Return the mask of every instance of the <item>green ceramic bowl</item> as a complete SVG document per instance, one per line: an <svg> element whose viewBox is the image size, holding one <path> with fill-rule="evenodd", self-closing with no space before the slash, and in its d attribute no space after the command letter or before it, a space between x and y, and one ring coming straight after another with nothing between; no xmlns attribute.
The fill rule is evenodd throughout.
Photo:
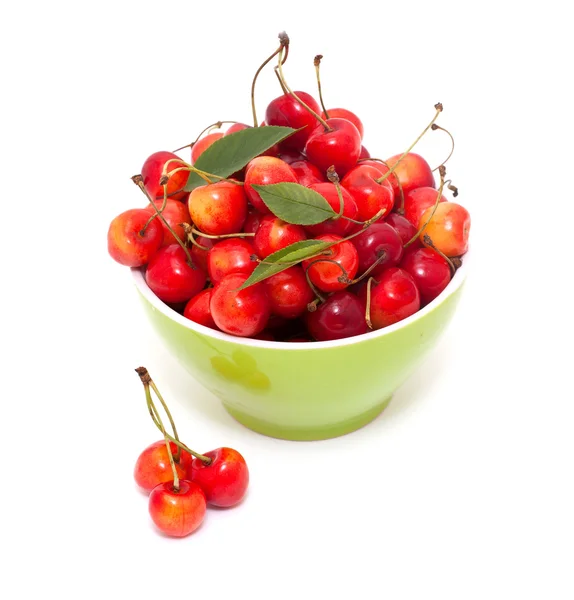
<svg viewBox="0 0 574 600"><path fill-rule="evenodd" d="M292 440L315 440L336 437L356 430L377 417L389 403L394 392L413 372L433 347L451 319L460 298L468 267L468 253L461 267L441 295L414 315L392 326L363 335L332 342L298 343L273 342L239 338L207 328L186 319L159 300L147 286L142 270L132 269L134 280L150 322L168 348L192 376L222 401L225 408L236 420L252 430L273 437Z"/></svg>

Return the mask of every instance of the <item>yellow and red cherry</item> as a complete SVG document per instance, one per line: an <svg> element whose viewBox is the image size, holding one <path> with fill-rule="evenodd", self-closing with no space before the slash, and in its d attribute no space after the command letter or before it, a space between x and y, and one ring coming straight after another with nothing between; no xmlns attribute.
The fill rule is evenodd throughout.
<svg viewBox="0 0 574 600"><path fill-rule="evenodd" d="M271 214L263 217L260 222L259 226L253 239L253 246L259 258L265 258L271 254L292 244L307 239L306 231L301 225L291 224L284 221Z"/></svg>
<svg viewBox="0 0 574 600"><path fill-rule="evenodd" d="M420 233L420 240L424 245L433 247L448 257L457 257L467 253L471 222L470 215L467 209L457 203L451 202L439 203L431 218L432 207L428 208L422 215L419 222L419 229L430 219L424 230ZM427 239L427 235L430 239L430 244Z"/></svg>
<svg viewBox="0 0 574 600"><path fill-rule="evenodd" d="M184 537L194 532L201 524L205 516L207 505L205 493L197 483L185 480L180 480L178 489L174 487L173 481L160 484L153 489L150 494L148 507L151 518L157 528L164 534L175 537Z"/></svg>
<svg viewBox="0 0 574 600"><path fill-rule="evenodd" d="M247 213L247 199L242 186L228 181L222 181L195 188L190 194L188 204L189 211L192 221L200 231L209 235L222 235L240 232L244 224Z"/></svg>
<svg viewBox="0 0 574 600"><path fill-rule="evenodd" d="M260 156L249 162L246 168L245 181L244 189L248 199L255 209L264 214L270 214L271 212L262 199L257 191L251 186L255 185L267 185L286 182L294 183L298 182L297 177L293 169L285 162L277 157L267 156Z"/></svg>
<svg viewBox="0 0 574 600"><path fill-rule="evenodd" d="M134 469L134 479L139 488L148 493L152 491L159 484L173 481L174 477L168 454L165 440L161 440L153 443L143 450L138 457ZM188 471L191 466L192 458L190 454L184 450L180 450L179 458L176 460L178 448L173 442L170 442L170 447L177 472L179 478L185 478Z"/></svg>
<svg viewBox="0 0 574 600"><path fill-rule="evenodd" d="M256 252L254 247L248 240L241 238L228 238L220 241L215 244L208 253L207 264L209 277L213 285L217 284L227 275L234 273L243 273L247 275L251 274L258 264L253 258Z"/></svg>
<svg viewBox="0 0 574 600"><path fill-rule="evenodd" d="M180 162L170 162L167 169L168 172L181 167L181 158L172 152L164 151L159 151L149 156L144 163L141 170L141 174L145 190L152 199L159 198L163 199L164 195L164 191L163 186L159 184L163 174L164 164L169 160L174 160ZM184 170L174 174L167 180L167 195L174 200L186 200L187 192L183 191L189 176L189 172Z"/></svg>

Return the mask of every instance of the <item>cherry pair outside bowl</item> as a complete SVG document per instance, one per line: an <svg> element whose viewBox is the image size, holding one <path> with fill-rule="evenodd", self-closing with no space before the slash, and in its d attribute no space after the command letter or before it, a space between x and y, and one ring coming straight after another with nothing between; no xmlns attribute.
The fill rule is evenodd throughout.
<svg viewBox="0 0 574 600"><path fill-rule="evenodd" d="M461 295L468 267L468 252L463 258L463 263L445 290L432 302L410 317L391 326L359 336L335 341L302 343L275 342L235 337L200 325L187 319L159 300L146 284L143 270L132 269L134 281L150 323L170 351L193 377L222 401L225 408L236 420L254 431L273 437L291 440L320 440L347 434L369 423L385 409L397 389L413 372L432 349L452 318Z"/></svg>

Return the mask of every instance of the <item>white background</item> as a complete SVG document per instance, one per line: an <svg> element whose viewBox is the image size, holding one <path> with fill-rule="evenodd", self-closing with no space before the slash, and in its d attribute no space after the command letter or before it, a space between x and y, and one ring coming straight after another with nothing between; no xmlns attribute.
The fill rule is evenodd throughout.
<svg viewBox="0 0 574 600"><path fill-rule="evenodd" d="M572 35L564 1L338 3L334 2L53 2L5 3L0 11L2 234L1 304L2 397L0 544L4 553L0 594L5 598L235 598L443 598L574 598L574 544L572 340L571 302L573 201ZM328 106L347 106L364 119L366 147L382 159L403 150L431 119L437 100L446 106L439 122L454 133L457 146L448 170L472 216L473 267L458 314L430 358L399 392L384 415L357 433L326 442L298 443L268 439L236 425L214 397L194 383L155 338L141 312L128 272L108 258L105 240L109 220L122 211L145 203L130 179L150 153L189 143L204 126L220 119L250 121L249 91L254 70L277 46L276 34L285 28L293 42L285 73L292 87L314 92L313 55L323 53L323 85ZM227 444L241 450L250 464L252 480L248 497L236 510L210 511L201 529L183 541L160 537L149 522L145 497L135 489L131 474L137 454L158 435L146 412L142 388L133 368L145 364L169 403L185 440L200 451ZM435 164L448 150L447 137L432 132L417 148ZM264 72L256 92L259 115L279 91L271 69Z"/></svg>

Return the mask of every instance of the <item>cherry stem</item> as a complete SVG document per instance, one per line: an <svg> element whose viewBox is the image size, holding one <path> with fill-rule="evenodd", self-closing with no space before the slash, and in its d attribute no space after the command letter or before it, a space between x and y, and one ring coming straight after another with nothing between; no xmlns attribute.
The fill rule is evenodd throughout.
<svg viewBox="0 0 574 600"><path fill-rule="evenodd" d="M432 126L440 114L443 110L443 106L442 103L436 103L435 106L436 112L432 120L418 137L400 157L390 170L386 173L380 178L374 181L380 184L380 183L388 178L395 170L400 163L404 158L414 147Z"/></svg>
<svg viewBox="0 0 574 600"><path fill-rule="evenodd" d="M321 262L321 260L316 260L309 264L305 270L305 274L307 282L316 297L316 300L308 304L308 309L310 304L313 304L313 302L319 301L323 303L326 299L322 295L317 289L310 279L309 272L310 267L317 262ZM316 308L316 303L315 306ZM314 311L309 311L312 312Z"/></svg>
<svg viewBox="0 0 574 600"><path fill-rule="evenodd" d="M197 137L194 142L192 142L172 151L174 153L189 147L193 147L205 133L214 128L221 128L223 124L234 124L238 123L237 121L223 120L224 121L219 121L212 124L206 127Z"/></svg>
<svg viewBox="0 0 574 600"><path fill-rule="evenodd" d="M168 408L151 377L145 367L138 367L136 370L144 386L146 393L146 400L150 414L154 423L162 432L166 441L172 441L178 448L177 461L179 460L180 450L184 450L193 456L201 460L208 465L213 461L210 457L200 454L192 450L179 440ZM151 396L150 389L153 389L167 414L174 432L174 437L166 432L157 409ZM175 467L170 459L174 473L175 478L177 479L177 474L175 471ZM168 442L168 453L171 459L171 449Z"/></svg>
<svg viewBox="0 0 574 600"><path fill-rule="evenodd" d="M387 253L383 250L381 254L371 266L360 276L352 281L351 284L355 284L361 281L371 273L377 265L381 262L387 257Z"/></svg>
<svg viewBox="0 0 574 600"><path fill-rule="evenodd" d="M191 228L191 232L197 235L210 239L222 239L240 237L254 237L256 233L246 232L248 233L238 232L240 233L223 234L217 235L207 234L198 230L192 226Z"/></svg>
<svg viewBox="0 0 574 600"><path fill-rule="evenodd" d="M308 265L307 270L308 271L310 267L317 263L323 262L327 262L331 263L335 265L342 271L342 275L338 277L338 282L349 285L354 282L349 278L348 273L344 267L340 263L335 260L326 258L318 258L313 261Z"/></svg>
<svg viewBox="0 0 574 600"><path fill-rule="evenodd" d="M396 176L395 179L398 186L400 194L400 203L398 208L396 212L401 215L404 215L404 194L401 182L399 180ZM379 162L383 164L390 170L391 168L386 161L378 158L366 158L362 159L359 159L358 163L369 160Z"/></svg>
<svg viewBox="0 0 574 600"><path fill-rule="evenodd" d="M374 277L370 277L367 283L366 300L365 320L368 327L372 330L373 326L371 320L370 312L371 310L371 290L372 282L379 283Z"/></svg>
<svg viewBox="0 0 574 600"><path fill-rule="evenodd" d="M317 310L317 306L320 301L320 298L316 298L316 299L312 301L307 304L307 311L310 312L314 312Z"/></svg>
<svg viewBox="0 0 574 600"><path fill-rule="evenodd" d="M274 72L278 80L284 94L288 96L288 92L283 83L281 80L281 79L277 70L278 69L274 69Z"/></svg>
<svg viewBox="0 0 574 600"><path fill-rule="evenodd" d="M416 239L418 239L425 229L432 218L437 208L439 203L442 196L442 192L445 184L444 177L446 173L445 167L442 164L439 169L440 179L440 185L437 191L437 196L431 212L425 223L422 226L410 240L404 244L404 248L406 248L412 244Z"/></svg>
<svg viewBox="0 0 574 600"><path fill-rule="evenodd" d="M451 143L451 149L449 154L445 160L440 164L445 165L448 160L450 159L454 152L455 147L455 143L454 138L450 132L444 128L440 126L435 123L433 123L431 127L432 131L440 130L446 133L450 137ZM431 171L433 172L439 169L440 165Z"/></svg>
<svg viewBox="0 0 574 600"><path fill-rule="evenodd" d="M334 220L338 219L343 216L344 206L344 200L342 195L339 177L335 170L334 164L327 169L327 178L330 182L334 184L336 189L339 201L339 212L336 216L331 218Z"/></svg>
<svg viewBox="0 0 574 600"><path fill-rule="evenodd" d="M456 266L454 259L452 260L436 247L433 242L429 235L425 233L423 237L424 244L432 249L443 258L446 260L449 266L452 271L453 276L457 269L461 266L462 262L458 258Z"/></svg>
<svg viewBox="0 0 574 600"><path fill-rule="evenodd" d="M314 63L316 74L320 103L323 110L323 113L326 119L329 119L329 116L323 100L322 93L321 83L320 78L320 62L324 55L316 55L314 59Z"/></svg>
<svg viewBox="0 0 574 600"><path fill-rule="evenodd" d="M282 58L283 50L281 50L279 54L279 61L277 67L275 67L279 74L279 79L289 95L290 95L304 108L320 122L324 126L326 133L334 130L327 124L325 120L312 109L303 101L291 90L287 84L283 74L282 67Z"/></svg>
<svg viewBox="0 0 574 600"><path fill-rule="evenodd" d="M155 203L145 189L142 176L140 175L134 175L131 179L141 190L145 195L156 212L156 216L160 219L165 226L185 252L188 264L192 269L196 268L193 262L190 254L186 246L163 216L162 212L157 207Z"/></svg>
<svg viewBox="0 0 574 600"><path fill-rule="evenodd" d="M192 226L188 223L181 223L182 228L183 228L186 234L187 240L189 242L200 249L208 252L210 248L200 245L195 238L193 234L193 230Z"/></svg>
<svg viewBox="0 0 574 600"><path fill-rule="evenodd" d="M255 104L255 89L257 78L264 67L285 48L286 52L283 60L283 64L288 59L289 39L286 33L283 32L279 34L280 45L276 51L263 62L257 70L253 79L251 90L251 101L254 127L258 127L258 123Z"/></svg>

